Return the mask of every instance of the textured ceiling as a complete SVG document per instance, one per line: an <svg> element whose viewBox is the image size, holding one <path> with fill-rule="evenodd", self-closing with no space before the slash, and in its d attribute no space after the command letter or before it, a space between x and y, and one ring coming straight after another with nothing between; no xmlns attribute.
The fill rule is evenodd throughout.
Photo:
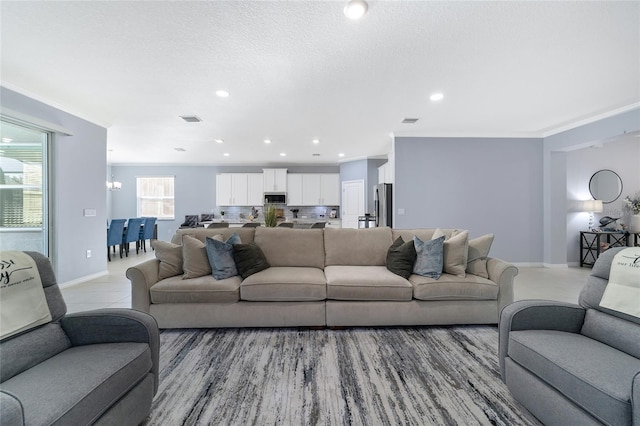
<svg viewBox="0 0 640 426"><path fill-rule="evenodd" d="M392 135L433 136L540 136L572 124L640 103L640 2L431 2L409 1L369 2L369 12L359 21L348 20L342 12L345 2L258 1L228 2L203 2L1 1L1 80L6 87L36 96L74 114L108 127L108 145L113 163L256 164L334 164L338 161L384 155L391 150ZM184 123L179 115L198 115L202 123ZM435 92L445 93L442 102L431 102L428 96ZM214 95L219 88L231 92L225 100ZM400 124L404 117L420 118L416 124Z"/></svg>

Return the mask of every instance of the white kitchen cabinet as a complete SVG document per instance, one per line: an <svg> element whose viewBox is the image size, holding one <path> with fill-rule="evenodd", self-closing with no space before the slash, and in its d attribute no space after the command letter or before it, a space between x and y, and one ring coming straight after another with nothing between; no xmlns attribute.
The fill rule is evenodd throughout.
<svg viewBox="0 0 640 426"><path fill-rule="evenodd" d="M340 205L340 174L322 174L321 177L321 193L322 205L332 206L336 206Z"/></svg>
<svg viewBox="0 0 640 426"><path fill-rule="evenodd" d="M221 174L216 174L216 206L228 206L233 205L232 202L233 195L232 194L232 174L228 173Z"/></svg>
<svg viewBox="0 0 640 426"><path fill-rule="evenodd" d="M378 168L378 183L393 183L393 169L390 161L388 161L388 162L379 167Z"/></svg>
<svg viewBox="0 0 640 426"><path fill-rule="evenodd" d="M287 192L287 169L263 169L264 187L264 192Z"/></svg>
<svg viewBox="0 0 640 426"><path fill-rule="evenodd" d="M263 205L261 174L233 173L216 174L216 204L219 206L238 206Z"/></svg>
<svg viewBox="0 0 640 426"><path fill-rule="evenodd" d="M302 174L302 205L323 205L328 206L339 205L340 201L339 174Z"/></svg>
<svg viewBox="0 0 640 426"><path fill-rule="evenodd" d="M264 204L264 191L263 174L257 173L248 173L247 176L248 185L247 183L248 205L253 206L258 206Z"/></svg>
<svg viewBox="0 0 640 426"><path fill-rule="evenodd" d="M303 206L303 191L302 174L297 174L291 173L287 175L287 205L292 206Z"/></svg>

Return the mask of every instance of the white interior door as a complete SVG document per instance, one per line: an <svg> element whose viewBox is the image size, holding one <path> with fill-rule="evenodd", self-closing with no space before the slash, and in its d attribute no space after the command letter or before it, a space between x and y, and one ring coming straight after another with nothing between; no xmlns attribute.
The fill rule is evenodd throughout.
<svg viewBox="0 0 640 426"><path fill-rule="evenodd" d="M365 206L364 180L358 180L356 181L344 181L342 184L342 206L341 210L342 218L342 228L358 228L358 216L364 215Z"/></svg>

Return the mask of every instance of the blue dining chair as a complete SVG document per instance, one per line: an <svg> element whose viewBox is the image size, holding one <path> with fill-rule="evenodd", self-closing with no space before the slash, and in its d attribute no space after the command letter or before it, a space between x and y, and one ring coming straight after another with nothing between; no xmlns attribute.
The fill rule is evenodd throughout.
<svg viewBox="0 0 640 426"><path fill-rule="evenodd" d="M110 225L107 230L107 247L108 261L111 261L110 254L112 247L115 255L115 246L118 245L119 247L120 258L122 258L122 243L123 239L124 227L126 219L112 219Z"/></svg>
<svg viewBox="0 0 640 426"><path fill-rule="evenodd" d="M155 217L143 217L144 221L143 226L140 230L139 238L140 244L146 254L146 239L150 240L155 237L155 225L157 218Z"/></svg>
<svg viewBox="0 0 640 426"><path fill-rule="evenodd" d="M136 246L136 253L139 253L139 240L141 227L144 219L140 218L129 218L127 224L127 225L122 238L122 243L125 252L125 256L128 257L131 242L135 242Z"/></svg>

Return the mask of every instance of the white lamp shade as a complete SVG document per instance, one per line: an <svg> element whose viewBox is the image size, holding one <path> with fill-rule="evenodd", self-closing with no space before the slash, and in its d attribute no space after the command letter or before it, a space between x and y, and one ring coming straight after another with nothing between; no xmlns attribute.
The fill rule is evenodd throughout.
<svg viewBox="0 0 640 426"><path fill-rule="evenodd" d="M603 212L603 204L602 200L586 200L584 201L583 202L583 208L582 210L586 212L601 213Z"/></svg>

